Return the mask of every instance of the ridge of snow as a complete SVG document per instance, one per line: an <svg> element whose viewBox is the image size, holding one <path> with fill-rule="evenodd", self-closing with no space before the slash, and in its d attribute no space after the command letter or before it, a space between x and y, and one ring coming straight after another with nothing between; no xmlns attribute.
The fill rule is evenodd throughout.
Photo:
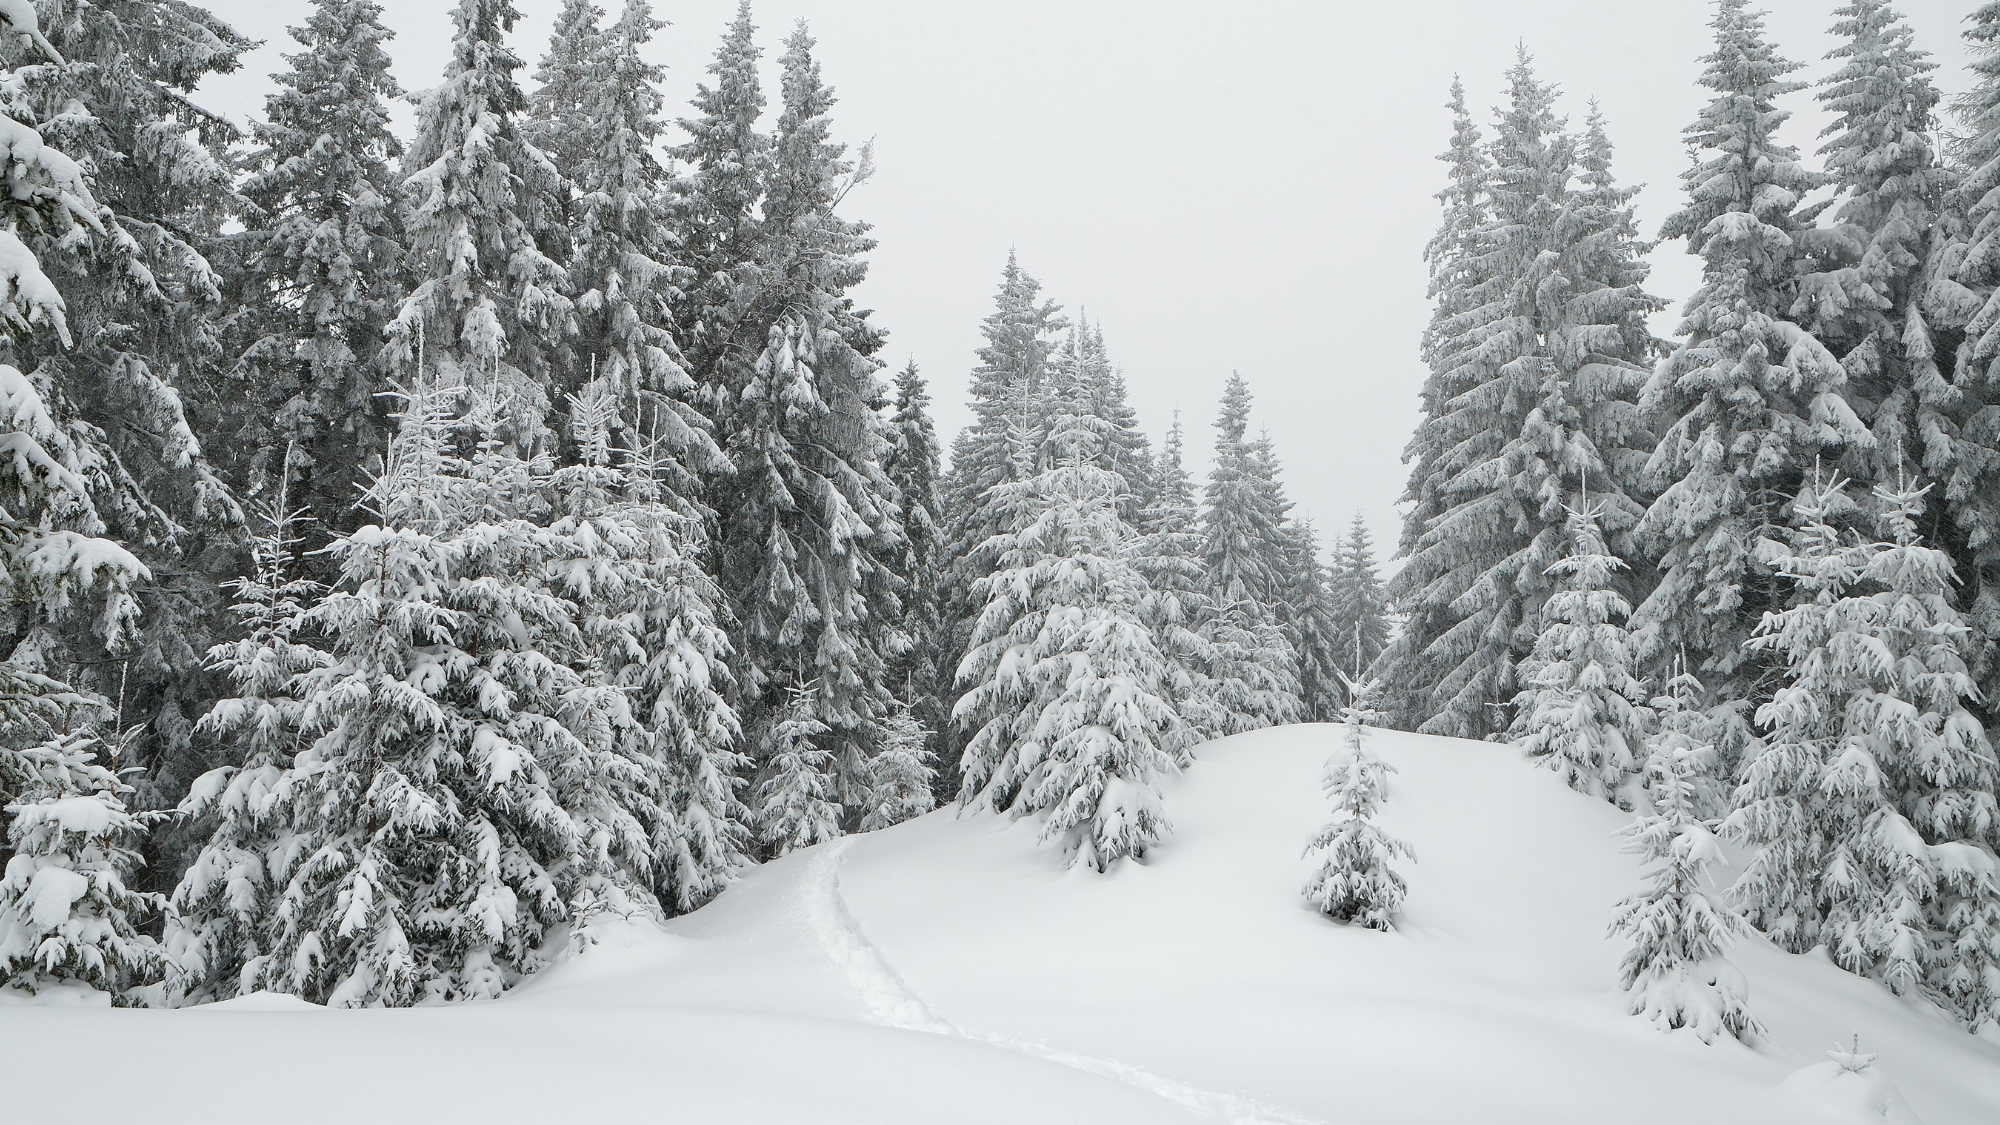
<svg viewBox="0 0 2000 1125"><path fill-rule="evenodd" d="M157 1125L252 1125L280 1105L288 1122L342 1124L394 1107L397 1120L477 1120L493 1125L651 1117L838 1125L1017 1125L1024 1116L1055 1125L1237 1123L1531 1121L1539 1125L1827 1125L1833 1121L1984 1125L2000 1119L2000 1044L1972 1037L1932 1008L1838 969L1821 953L1791 956L1756 938L1730 948L1768 1039L1710 1045L1628 1015L1616 979L1622 943L1604 937L1612 905L1642 886L1641 862L1618 849L1627 814L1576 793L1507 746L1372 730L1368 746L1399 772L1378 820L1418 851L1394 934L1334 924L1301 901L1302 846L1328 813L1317 779L1341 728L1297 725L1209 743L1161 795L1177 829L1146 857L1103 874L1066 869L1033 820L947 810L799 851L751 871L707 907L664 924L614 920L593 925L594 946L492 1002L330 1016L271 997L226 1004L227 1020L180 1012L9 1007L0 1013L0 1052L11 1111L46 1125L82 1125L113 1099L145 1104ZM1855 1033L1878 1059L1866 1072L1899 1090L1911 1119L1848 1097L1847 1079L1787 1081ZM129 1063L82 1084L59 1060L79 1041ZM489 1082L437 1082L436 1073L482 1073L527 1049L535 1063Z"/></svg>

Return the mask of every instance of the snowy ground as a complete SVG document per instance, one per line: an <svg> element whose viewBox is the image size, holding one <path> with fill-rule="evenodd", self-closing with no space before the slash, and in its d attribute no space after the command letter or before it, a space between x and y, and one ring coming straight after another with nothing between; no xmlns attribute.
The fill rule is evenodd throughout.
<svg viewBox="0 0 2000 1125"><path fill-rule="evenodd" d="M1317 781L1336 728L1294 727L1214 743L1166 795L1177 832L1148 862L1103 876L1064 871L1026 823L948 813L798 854L758 870L709 907L665 928L613 927L593 950L494 1003L409 1011L329 1011L268 995L183 1012L0 1008L0 1118L49 1125L134 1113L161 1125L355 1121L924 1123L1425 1122L1809 1124L1879 1121L1988 1125L2000 1120L2000 1047L1825 963L1755 945L1734 951L1773 1039L1756 1050L1660 1033L1624 1012L1612 986L1620 949L1603 937L1609 905L1639 885L1637 861L1616 850L1621 813L1571 793L1502 746L1379 732L1370 745L1398 769L1381 823L1416 847L1404 928L1393 936L1339 927L1299 906L1303 843L1326 814ZM1879 1058L1867 1080L1841 1075L1822 1052L1856 1033Z"/></svg>

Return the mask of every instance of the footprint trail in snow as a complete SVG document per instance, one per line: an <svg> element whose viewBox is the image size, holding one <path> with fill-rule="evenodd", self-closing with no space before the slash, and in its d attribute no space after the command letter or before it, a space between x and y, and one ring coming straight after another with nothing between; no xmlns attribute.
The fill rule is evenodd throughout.
<svg viewBox="0 0 2000 1125"><path fill-rule="evenodd" d="M939 1016L905 983L861 929L840 891L840 869L850 840L842 839L823 844L802 884L805 913L822 947L843 972L875 1022L902 1029L950 1035L985 1043L1067 1067L1110 1078L1166 1098L1210 1118L1235 1125L1327 1125L1321 1121L1252 1100L1183 1084L1130 1064L1071 1053L1029 1041L957 1027Z"/></svg>

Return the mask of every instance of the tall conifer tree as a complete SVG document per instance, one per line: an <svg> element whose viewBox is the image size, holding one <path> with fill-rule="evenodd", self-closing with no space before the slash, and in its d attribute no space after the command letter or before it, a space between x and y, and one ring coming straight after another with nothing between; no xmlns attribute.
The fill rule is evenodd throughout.
<svg viewBox="0 0 2000 1125"><path fill-rule="evenodd" d="M1446 186L1436 194L1443 212L1438 230L1425 248L1432 308L1420 349L1428 370L1421 394L1422 417L1403 453L1403 461L1412 466L1402 500L1408 504L1397 546L1397 557L1409 559L1423 549L1425 534L1449 506L1447 460L1470 435L1454 405L1470 372L1456 360L1455 341L1463 319L1475 306L1485 262L1478 251L1488 212L1486 180L1491 164L1483 137L1466 104L1462 82L1455 76L1446 107L1453 114L1450 146L1437 157L1450 168ZM1388 592L1405 622L1384 659L1382 702L1389 723L1412 731L1431 716L1431 687L1443 677L1430 648L1452 625L1451 603L1464 592L1466 577L1462 569L1403 566L1391 581Z"/></svg>
<svg viewBox="0 0 2000 1125"><path fill-rule="evenodd" d="M23 35L6 34L0 57L19 65L7 97L10 113L87 170L106 239L59 239L58 228L23 226L19 232L64 297L72 349L47 332L15 341L12 360L36 381L54 413L95 428L103 477L97 508L112 534L146 563L149 576L135 587L144 612L140 636L128 650L110 652L90 630L50 630L38 642L53 665L65 665L76 686L122 703L123 723L139 732L119 741L120 765L146 768L132 778L137 808L170 807L206 764L193 737L193 723L216 687L201 658L226 623L226 606L205 566L239 537L243 514L197 434L214 429L236 395L221 326L229 311L222 280L224 229L240 208L226 151L239 132L189 95L206 75L233 72L251 42L199 7L165 0L121 0L115 3L40 6L43 38L65 62L47 65ZM162 831L148 836L146 880L166 880L181 863L180 840Z"/></svg>
<svg viewBox="0 0 2000 1125"><path fill-rule="evenodd" d="M881 338L848 293L866 274L867 226L836 214L837 205L870 171L866 151L856 163L831 136L832 90L823 83L810 34L802 23L788 39L781 59L783 108L772 150L754 266L738 278L729 319L744 340L761 340L723 363L724 378L734 382L733 363L752 358L734 409L723 414L735 474L713 499L722 526L718 557L723 583L734 599L746 723L774 721L788 686L808 683L817 700L812 716L827 727L815 744L833 754L846 796L865 795L866 761L889 701L883 650L901 611L897 581L888 566L903 538L891 484L881 466L889 447L877 409L884 397L873 357Z"/></svg>
<svg viewBox="0 0 2000 1125"><path fill-rule="evenodd" d="M661 134L660 67L646 61L641 52L664 22L654 17L647 0L628 0L616 22L600 28L597 9L584 1L567 5L561 14L532 104L536 116L526 132L558 159L572 186L566 275L577 318L576 363L595 377L618 410L612 437L628 450L648 446L656 478L687 511L700 510L700 478L726 468L706 417L693 403L696 388L673 334L672 305L678 297L676 239L663 214L667 174L654 152Z"/></svg>
<svg viewBox="0 0 2000 1125"><path fill-rule="evenodd" d="M1227 715L1227 732L1234 733L1298 720L1300 712L1297 651L1284 629L1279 607L1292 592L1295 570L1300 564L1297 543L1285 519L1290 506L1277 482L1268 442L1247 436L1251 398L1246 380L1232 372L1216 423L1217 440L1202 512L1202 551L1211 591L1211 610L1199 628L1215 650L1213 674L1214 701Z"/></svg>
<svg viewBox="0 0 2000 1125"><path fill-rule="evenodd" d="M1698 151L1697 162L1683 176L1689 202L1663 225L1663 238L1683 238L1704 263L1703 284L1686 303L1680 343L1649 381L1642 402L1664 429L1647 468L1648 483L1657 493L1638 530L1661 562L1660 584L1635 610L1633 623L1642 658L1657 667L1684 651L1707 685L1725 699L1748 699L1757 692L1759 669L1744 666L1744 642L1761 614L1785 594L1753 556L1753 543L1787 524L1789 503L1816 458L1871 439L1841 394L1847 378L1838 361L1812 333L1788 320L1805 251L1795 238L1812 223L1797 201L1825 180L1802 165L1795 149L1777 142L1775 132L1788 116L1774 101L1803 86L1786 78L1798 65L1781 58L1765 38L1762 17L1742 0L1718 0L1712 50L1700 81L1714 96L1685 133Z"/></svg>
<svg viewBox="0 0 2000 1125"><path fill-rule="evenodd" d="M522 64L504 40L520 16L511 0L461 0L452 14L457 33L443 83L428 93L419 108L417 135L405 157L404 195L413 287L391 322L385 358L407 383L430 379L432 370L448 384L489 383L505 389L503 439L527 454L550 442L544 423L553 392L579 385L570 365L569 338L575 329L563 266L547 254L539 240L561 229L566 183L549 158L524 138L521 119L528 103L514 76Z"/></svg>
<svg viewBox="0 0 2000 1125"><path fill-rule="evenodd" d="M379 449L386 433L375 397L384 377L376 364L384 326L401 297L402 237L394 163L403 147L389 128L388 103L401 97L384 45L394 35L381 24L382 8L371 0L316 0L311 19L290 33L305 50L286 57L293 69L275 77L280 89L266 99L266 120L251 126L259 146L242 189L247 201L235 287L247 304L240 324L249 331L240 363L248 392L233 455L249 471L242 482L253 487L284 477L292 504L312 511L319 526L333 533L353 528L366 455ZM273 455L291 449L291 466L273 464Z"/></svg>
<svg viewBox="0 0 2000 1125"><path fill-rule="evenodd" d="M1436 326L1431 344L1439 391L1451 393L1422 448L1441 451L1428 467L1443 483L1411 486L1414 497L1434 496L1438 512L1416 538L1397 590L1411 627L1387 671L1391 679L1430 696L1415 706L1426 732L1476 737L1504 730L1518 681L1515 667L1532 646L1538 612L1552 587L1545 570L1561 555L1566 506L1578 502L1589 478L1605 507L1607 529L1620 553L1631 554L1628 533L1639 513L1619 478L1634 467L1630 449L1648 443L1633 406L1651 344L1643 319L1659 302L1641 289L1644 276L1629 206L1632 190L1617 188L1609 173L1610 147L1595 116L1582 139L1571 135L1554 112L1555 88L1538 80L1524 51L1509 72L1509 104L1500 110L1483 180L1487 214L1473 237L1466 310Z"/></svg>
<svg viewBox="0 0 2000 1125"><path fill-rule="evenodd" d="M1932 349L1937 356L1952 355L1951 384L1957 399L1949 413L1953 449L1950 471L1940 474L1944 486L1936 508L1950 515L1949 531L1936 542L1954 555L1969 627L1968 661L1983 698L1973 705L1985 714L1990 729L2000 729L2000 3L1987 2L1971 13L1964 36L1973 55L1973 86L1954 106L1964 136L1950 151L1962 173L1941 214L1946 246L1935 258L1921 307L1938 333Z"/></svg>
<svg viewBox="0 0 2000 1125"><path fill-rule="evenodd" d="M1350 522L1348 533L1339 543L1327 579L1327 594L1332 627L1332 645L1339 668L1359 683L1388 645L1390 631L1385 588L1379 576L1372 540L1359 511Z"/></svg>
<svg viewBox="0 0 2000 1125"><path fill-rule="evenodd" d="M889 686L904 703L915 726L903 729L923 731L927 740L949 720L946 697L949 670L941 666L945 648L941 622L945 559L942 553L943 513L939 494L940 452L935 427L929 412L930 394L914 360L896 376L895 412L890 423L890 445L883 467L897 494L905 534L900 555L892 560L891 569L903 584L897 650L889 659Z"/></svg>

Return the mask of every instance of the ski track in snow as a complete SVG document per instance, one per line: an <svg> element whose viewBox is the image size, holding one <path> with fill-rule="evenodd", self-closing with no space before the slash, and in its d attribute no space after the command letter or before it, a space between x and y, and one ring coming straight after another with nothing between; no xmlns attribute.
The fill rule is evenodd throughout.
<svg viewBox="0 0 2000 1125"><path fill-rule="evenodd" d="M933 1011L896 972L862 930L839 889L840 871L850 838L825 843L801 884L805 915L827 955L843 970L852 989L862 1000L874 1022L901 1029L958 1036L1128 1084L1177 1103L1207 1117L1234 1125L1327 1125L1321 1121L1241 1097L1186 1085L1129 1064L1072 1053L1034 1042L956 1027Z"/></svg>

